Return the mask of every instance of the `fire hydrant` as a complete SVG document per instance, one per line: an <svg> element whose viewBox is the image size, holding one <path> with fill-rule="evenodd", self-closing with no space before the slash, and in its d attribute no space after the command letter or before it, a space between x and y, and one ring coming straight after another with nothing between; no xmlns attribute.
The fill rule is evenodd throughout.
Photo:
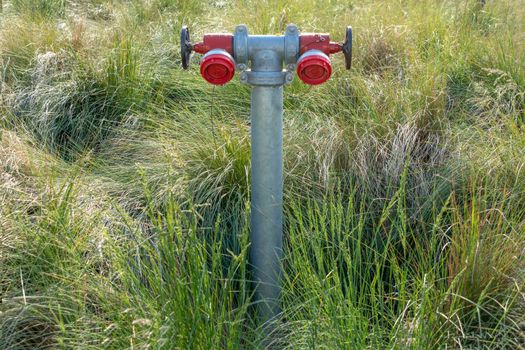
<svg viewBox="0 0 525 350"><path fill-rule="evenodd" d="M310 85L317 85L326 82L332 74L330 55L341 52L345 55L346 69L350 69L352 56L352 28L347 26L345 43L330 42L329 34L300 33L297 27L292 24L287 27L284 35L249 35L246 25L238 25L233 34L205 34L202 42L191 44L188 27L183 26L181 33L181 49L182 65L184 69L188 68L192 52L203 54L200 66L200 73L205 80L214 85L224 85L232 79L237 69L240 73L241 82L252 86L251 95L251 195L250 262L256 287L255 294L259 317L265 322L275 319L280 313L279 303L283 233L283 85L293 82L294 70L303 82Z"/></svg>

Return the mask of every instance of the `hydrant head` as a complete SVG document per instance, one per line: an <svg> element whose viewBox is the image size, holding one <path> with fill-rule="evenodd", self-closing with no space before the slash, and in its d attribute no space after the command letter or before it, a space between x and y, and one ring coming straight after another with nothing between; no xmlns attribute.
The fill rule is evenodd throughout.
<svg viewBox="0 0 525 350"><path fill-rule="evenodd" d="M305 83L311 85L318 85L323 83L329 79L332 72L331 63L329 57L319 50L309 50L300 57L297 64L297 73L300 79Z"/></svg>
<svg viewBox="0 0 525 350"><path fill-rule="evenodd" d="M232 79L235 73L235 62L231 55L224 50L218 49L214 49L205 54L201 62L200 71L203 78L210 83L216 85L224 85Z"/></svg>

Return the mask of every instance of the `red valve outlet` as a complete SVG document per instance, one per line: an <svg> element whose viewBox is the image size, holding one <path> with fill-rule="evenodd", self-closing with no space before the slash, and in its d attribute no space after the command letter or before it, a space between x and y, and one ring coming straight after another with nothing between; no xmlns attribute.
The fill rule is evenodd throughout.
<svg viewBox="0 0 525 350"><path fill-rule="evenodd" d="M214 49L222 49L226 51L233 56L233 34L205 34L202 42L197 43L193 46L193 50L198 53L204 54Z"/></svg>
<svg viewBox="0 0 525 350"><path fill-rule="evenodd" d="M302 55L298 60L297 69L297 73L300 79L305 83L311 85L318 85L323 83L330 78L332 71L330 60L328 56L322 52L317 50L310 50Z"/></svg>
<svg viewBox="0 0 525 350"><path fill-rule="evenodd" d="M211 50L203 57L200 68L200 71L203 78L210 83L216 85L224 85L232 79L235 73L235 63L231 55L223 50Z"/></svg>

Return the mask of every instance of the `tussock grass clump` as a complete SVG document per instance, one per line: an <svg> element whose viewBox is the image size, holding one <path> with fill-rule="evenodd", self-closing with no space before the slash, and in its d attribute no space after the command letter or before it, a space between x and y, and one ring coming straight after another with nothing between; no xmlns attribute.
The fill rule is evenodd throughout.
<svg viewBox="0 0 525 350"><path fill-rule="evenodd" d="M510 116L517 125L523 125L525 113L525 85L521 85L516 81L506 72L499 70L492 70L488 69L486 74L494 80L486 83L480 82L476 82L473 87L474 95L468 101L472 106L474 115L484 120L492 120L501 121L502 117L506 118Z"/></svg>
<svg viewBox="0 0 525 350"><path fill-rule="evenodd" d="M390 35L381 30L378 34L374 33L375 35L363 43L364 51L362 54L363 60L361 63L363 68L366 73L371 74L383 75L390 71L395 75L398 75L401 79L403 75L403 57L402 48L395 46L400 44L399 34L392 33Z"/></svg>
<svg viewBox="0 0 525 350"><path fill-rule="evenodd" d="M451 296L448 307L461 314L463 333L467 328L469 336L455 340L461 344L470 344L480 347L494 347L506 344L509 348L518 346L520 337L520 324L524 318L520 310L524 307L520 286L524 281L523 250L523 206L513 207L512 212L508 206L513 202L506 198L509 194L486 194L483 190L472 188L472 199L464 204L462 208L456 207L451 214L458 225L452 227L450 234L451 248L446 266L456 294ZM497 204L500 208L485 208L487 202ZM489 200L488 196L496 196Z"/></svg>
<svg viewBox="0 0 525 350"><path fill-rule="evenodd" d="M15 116L25 119L35 135L53 152L60 154L66 159L73 159L86 151L97 150L101 142L108 136L112 129L118 126L124 117L136 103L140 103L142 94L136 62L130 43L127 39L119 41L107 61L102 72L88 66L76 66L79 62L69 53L63 50L56 52L49 51L36 56L34 64L30 69L30 85L16 93L13 109Z"/></svg>
<svg viewBox="0 0 525 350"><path fill-rule="evenodd" d="M65 14L67 0L12 0L10 3L14 10L19 12L23 14L28 14L34 18L43 18L47 17L64 16Z"/></svg>

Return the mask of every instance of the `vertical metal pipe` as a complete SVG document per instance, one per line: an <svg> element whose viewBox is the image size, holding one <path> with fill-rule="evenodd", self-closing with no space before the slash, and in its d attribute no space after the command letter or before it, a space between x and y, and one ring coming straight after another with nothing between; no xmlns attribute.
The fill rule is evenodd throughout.
<svg viewBox="0 0 525 350"><path fill-rule="evenodd" d="M280 290L280 265L282 256L283 198L283 140L282 136L283 128L283 86L253 86L251 97L251 229L250 237L251 241L250 257L253 268L253 276L256 283L256 299L258 303L258 311L260 319L267 321L274 319L280 312L278 301Z"/></svg>

